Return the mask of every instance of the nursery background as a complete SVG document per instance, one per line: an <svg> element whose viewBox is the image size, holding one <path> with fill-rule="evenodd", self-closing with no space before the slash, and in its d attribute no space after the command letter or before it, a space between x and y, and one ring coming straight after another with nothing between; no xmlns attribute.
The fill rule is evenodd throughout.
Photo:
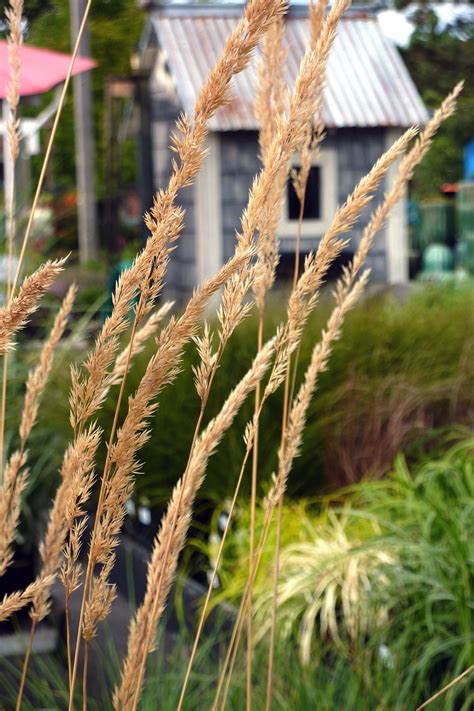
<svg viewBox="0 0 474 711"><path fill-rule="evenodd" d="M469 3L392 1L295 3L255 0L245 4L130 0L8 0L0 21L0 370L2 377L0 420L0 709L375 709L471 709L474 702L474 10Z"/></svg>

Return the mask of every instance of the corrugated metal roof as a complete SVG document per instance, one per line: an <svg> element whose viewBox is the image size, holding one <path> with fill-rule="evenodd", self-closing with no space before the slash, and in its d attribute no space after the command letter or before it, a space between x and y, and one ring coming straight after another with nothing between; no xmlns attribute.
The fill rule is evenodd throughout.
<svg viewBox="0 0 474 711"><path fill-rule="evenodd" d="M324 98L324 118L326 126L331 128L391 126L402 127L426 122L427 113L413 82L395 46L382 32L376 18L370 15L362 17L347 17L341 22L328 66L328 80ZM237 15L210 13L184 15L156 12L152 16L159 45L164 51L179 99L185 111L191 115L199 91L233 27L237 21ZM220 131L257 129L258 125L253 112L256 80L255 59L246 70L233 79L231 102L217 113L211 125L211 129ZM309 39L308 17L291 15L287 17L288 67L288 80L292 84Z"/></svg>

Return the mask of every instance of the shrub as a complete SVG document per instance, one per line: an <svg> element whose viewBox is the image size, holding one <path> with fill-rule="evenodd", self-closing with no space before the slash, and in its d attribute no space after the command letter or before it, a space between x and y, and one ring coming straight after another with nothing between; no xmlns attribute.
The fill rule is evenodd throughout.
<svg viewBox="0 0 474 711"><path fill-rule="evenodd" d="M351 709L351 711L371 711L396 708L396 680L392 671L381 666L378 676L372 675L369 684L362 670L353 669L342 659L333 658L332 663L312 664L307 668L303 668L295 652L286 648L283 653L278 651L275 663L275 690L273 707L279 711L291 709L312 709L316 698L321 711L331 711L335 708ZM183 675L183 659L189 654L186 645L178 639L171 650L165 654L163 641L160 637L157 651L151 655L148 674L140 706L141 711L155 711L158 706L165 711L173 711L177 708ZM67 704L69 694L67 680L62 672L61 661L58 657L38 656L32 665L26 689L26 696L23 707L26 711L33 711L39 708L56 708ZM211 650L222 641L222 636L215 636L205 642L197 660L198 671L193 673L184 709L191 711L200 708L212 708L218 672ZM112 711L113 707L110 701L110 691L117 678L119 667L116 649L108 647L107 654L110 658L104 680L88 693L87 708L91 711ZM0 661L0 692L7 709L14 706L21 669L4 659ZM267 650L260 646L255 652L253 695L253 706L259 711L264 710L266 681L261 672L267 656ZM242 711L242 695L245 691L245 678L240 668L236 673L226 706L229 711ZM378 693L383 684L392 691L387 696L393 703L389 706L380 706ZM434 705L434 711L440 711L441 707Z"/></svg>
<svg viewBox="0 0 474 711"><path fill-rule="evenodd" d="M283 519L278 613L281 648L297 640L303 664L310 665L316 659L323 663L330 658L344 659L354 670L363 665L365 678L380 674L380 664L396 676L397 708L413 708L472 664L474 645L474 559L471 551L474 534L474 440L454 444L444 457L424 462L411 475L402 456L397 457L393 471L384 481L362 482L336 496L328 509L328 501L288 503ZM222 590L217 599L239 599L247 577L248 555L247 515L245 510L229 544L220 576ZM272 598L267 586L272 574L274 538L269 544L261 565L255 591L256 628L264 639L270 623ZM455 689L444 698L442 708L468 708L473 699L467 687ZM392 698L393 688L381 689L380 704Z"/></svg>
<svg viewBox="0 0 474 711"><path fill-rule="evenodd" d="M321 375L319 387L310 409L301 455L295 462L288 489L290 496L310 497L355 481L368 473L379 475L388 470L396 453L404 448L409 460L420 458L425 450L435 447L445 428L474 422L474 407L471 395L474 385L474 291L470 282L463 285L452 284L423 287L400 300L389 292L368 297L348 315L342 339L335 345L329 370ZM192 366L197 364L195 350L189 346L184 355L182 371L171 389L163 391L160 406L152 423L152 436L142 449L143 473L136 479L137 496L159 506L165 502L185 463L200 403L194 392ZM228 484L236 479L242 455L242 431L251 414L253 405L249 402L243 407L210 464L200 497L216 503L228 494ZM209 404L208 418L216 414L226 394L238 381L255 351L257 322L256 317L247 319L232 338L216 377ZM67 400L69 370L62 366L54 371L48 397L51 404L41 422L41 438L53 436L52 454L58 463L69 434ZM260 444L260 482L266 482L275 467L281 425L274 412L281 412L282 393L278 392L268 410L262 411L261 420L265 436ZM301 349L300 372L304 372L309 361L312 344L324 325L330 306L328 294L311 318ZM146 349L132 364L126 391L134 393L152 350ZM283 312L280 299L275 299L267 323L269 337ZM115 404L107 402L100 416L100 424L109 432ZM249 492L249 482L246 478L242 492L245 498Z"/></svg>

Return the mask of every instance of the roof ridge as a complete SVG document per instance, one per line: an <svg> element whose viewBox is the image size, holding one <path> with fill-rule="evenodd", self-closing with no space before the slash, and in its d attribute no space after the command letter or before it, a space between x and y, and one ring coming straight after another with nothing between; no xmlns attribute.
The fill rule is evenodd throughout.
<svg viewBox="0 0 474 711"><path fill-rule="evenodd" d="M324 97L324 120L328 128L363 127L401 127L426 121L426 110L400 55L391 41L384 36L379 24L372 16L350 15L341 25L329 60L327 81ZM158 46L163 50L170 76L174 84L177 98L183 110L192 115L196 97L214 62L219 49L224 45L235 18L221 14L199 15L161 13L155 10L151 14L150 20L155 29ZM255 83L255 59L244 71L234 78L232 93L234 100L218 112L211 123L211 130L257 130L258 124L254 115ZM307 46L308 23L302 14L294 16L290 15L287 25L288 59L288 79L293 81Z"/></svg>
<svg viewBox="0 0 474 711"><path fill-rule="evenodd" d="M190 1L178 2L164 2L160 0L142 0L141 7L148 10L155 15L171 17L173 16L200 17L240 16L245 5L245 2L225 2L221 4L213 3L198 3ZM373 4L353 6L348 9L342 19L376 19L376 11L384 7L384 0L377 0ZM286 18L309 16L309 5L306 3L290 4Z"/></svg>

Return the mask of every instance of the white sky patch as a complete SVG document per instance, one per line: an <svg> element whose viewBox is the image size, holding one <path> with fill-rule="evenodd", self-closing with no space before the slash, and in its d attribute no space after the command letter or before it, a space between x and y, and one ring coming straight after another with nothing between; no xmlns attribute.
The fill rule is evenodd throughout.
<svg viewBox="0 0 474 711"><path fill-rule="evenodd" d="M410 19L419 7L418 3L413 2L402 11L398 11L391 9L380 11L378 14L378 19L383 32L388 37L399 46L405 47L409 42L414 26ZM474 8L472 4L467 2L431 2L428 7L436 12L438 16L440 29L444 29L448 25L452 24L459 18L463 18L474 22Z"/></svg>
<svg viewBox="0 0 474 711"><path fill-rule="evenodd" d="M453 22L458 18L464 18L474 21L474 6L470 3L439 2L437 3L432 3L432 7L436 12L440 21L441 27L443 27Z"/></svg>
<svg viewBox="0 0 474 711"><path fill-rule="evenodd" d="M382 30L385 35L399 46L404 47L408 44L414 28L413 23L409 22L403 13L393 10L385 10L378 13L378 20Z"/></svg>

